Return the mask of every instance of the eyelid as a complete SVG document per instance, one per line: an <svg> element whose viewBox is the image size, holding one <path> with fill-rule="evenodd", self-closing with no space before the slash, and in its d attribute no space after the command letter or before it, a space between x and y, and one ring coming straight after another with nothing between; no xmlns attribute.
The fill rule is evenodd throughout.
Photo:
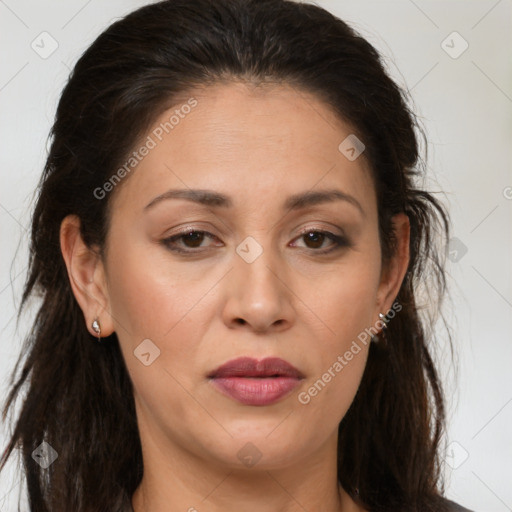
<svg viewBox="0 0 512 512"><path fill-rule="evenodd" d="M344 237L344 233L340 230L342 232L337 234L332 232L331 229L335 229L333 228L327 228L319 226L306 226L308 227L301 228L298 236L311 232L319 232L327 234L331 234L335 236Z"/></svg>

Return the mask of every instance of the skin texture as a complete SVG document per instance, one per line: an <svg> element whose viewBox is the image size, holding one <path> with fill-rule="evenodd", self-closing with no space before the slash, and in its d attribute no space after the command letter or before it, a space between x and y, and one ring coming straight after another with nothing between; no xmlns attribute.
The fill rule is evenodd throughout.
<svg viewBox="0 0 512 512"><path fill-rule="evenodd" d="M360 343L361 350L306 406L297 399L332 366L364 329L376 325L379 313L389 311L407 270L409 227L405 214L394 217L399 250L389 266L382 269L375 190L364 155L350 162L337 147L353 131L317 98L286 85L255 86L232 81L192 92L198 103L148 154L114 192L104 260L81 241L78 218L68 216L61 225L61 246L73 289L92 335L91 322L98 316L103 337L116 331L133 384L145 466L143 481L133 497L134 512L175 510L268 512L314 510L351 512L361 510L337 484L336 446L338 426L354 398L365 367L369 346ZM284 358L306 375L298 388L275 404L264 406L245 406L217 392L206 375L227 361L240 356ZM336 188L358 200L362 211L351 202L338 200L291 211L282 206L292 194ZM206 206L182 199L166 199L144 207L170 189L208 189L228 195L233 203L231 207ZM160 242L188 227L213 234L197 241L177 240L174 245L195 253L190 256L174 253ZM329 238L310 240L300 232L304 229L344 235L350 243L325 255L320 252L336 246ZM133 352L144 339L150 339L160 349L160 356L146 367ZM249 264L235 250L250 235L264 252ZM244 465L237 454L250 442L262 456L251 468ZM155 127L170 117L176 105L155 121Z"/></svg>

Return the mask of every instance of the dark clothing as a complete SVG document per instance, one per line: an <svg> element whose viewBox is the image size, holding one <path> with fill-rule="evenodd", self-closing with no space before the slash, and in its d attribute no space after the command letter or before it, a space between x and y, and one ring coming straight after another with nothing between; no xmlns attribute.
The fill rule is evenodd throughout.
<svg viewBox="0 0 512 512"><path fill-rule="evenodd" d="M448 500L447 499L447 504L448 504L452 507L450 510L450 512L472 512L472 511L466 508L465 508L458 504L452 501Z"/></svg>

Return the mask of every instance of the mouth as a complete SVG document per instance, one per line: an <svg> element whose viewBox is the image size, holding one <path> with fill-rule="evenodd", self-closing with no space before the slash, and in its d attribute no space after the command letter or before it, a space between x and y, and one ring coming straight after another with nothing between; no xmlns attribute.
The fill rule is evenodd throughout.
<svg viewBox="0 0 512 512"><path fill-rule="evenodd" d="M304 376L299 370L285 360L278 358L267 358L260 361L252 358L244 357L229 361L207 375L211 382L219 392L245 405L260 406L269 405L279 401L291 393L293 389L299 385Z"/></svg>

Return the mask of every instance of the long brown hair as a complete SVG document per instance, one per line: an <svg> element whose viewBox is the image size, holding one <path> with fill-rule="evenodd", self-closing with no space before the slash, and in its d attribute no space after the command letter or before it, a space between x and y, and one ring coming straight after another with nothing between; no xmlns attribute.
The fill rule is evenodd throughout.
<svg viewBox="0 0 512 512"><path fill-rule="evenodd" d="M445 290L444 255L438 240L447 240L449 227L446 209L421 186L425 166L419 156L419 127L402 91L388 75L376 50L344 22L318 6L284 0L168 0L143 7L108 27L78 60L63 91L51 133L51 146L38 190L38 197L32 220L30 263L21 309L33 295L41 298L40 307L15 369L3 414L3 420L27 387L8 445L0 462L0 470L17 447L21 450L31 512L72 512L122 511L142 479L143 463L131 382L115 334L99 346L88 332L70 286L59 244L59 225L69 213L80 217L82 237L88 245L103 247L108 231L110 197L100 201L94 194L115 172L158 115L195 87L231 79L285 83L323 99L343 121L349 122L365 145L377 193L382 260L385 264L395 251L391 217L405 211L411 223L410 264L396 300L403 306L386 331L387 344L372 344L363 378L355 399L339 427L338 476L346 492L373 511L443 511L439 455L445 419L442 391L432 356L432 336L418 305L418 289L428 283L433 297L440 299ZM31 454L44 440L58 452L58 459L46 470L34 462Z"/></svg>

